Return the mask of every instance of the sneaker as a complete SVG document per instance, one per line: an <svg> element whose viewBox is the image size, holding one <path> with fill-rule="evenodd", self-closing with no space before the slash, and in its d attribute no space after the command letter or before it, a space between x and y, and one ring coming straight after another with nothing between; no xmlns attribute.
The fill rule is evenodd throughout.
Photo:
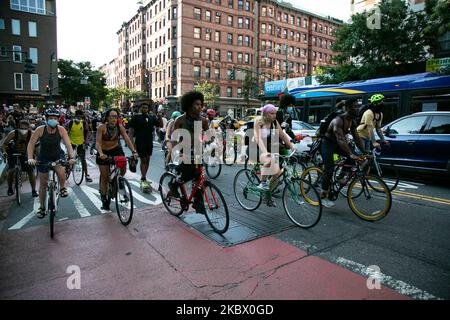
<svg viewBox="0 0 450 320"><path fill-rule="evenodd" d="M327 208L331 208L335 206L335 202L332 201L328 199L322 199L322 205Z"/></svg>
<svg viewBox="0 0 450 320"><path fill-rule="evenodd" d="M35 190L33 190L32 193L32 197L35 198L39 196L38 192Z"/></svg>
<svg viewBox="0 0 450 320"><path fill-rule="evenodd" d="M9 195L7 196L11 196L14 195L14 192L12 188L8 188L7 194Z"/></svg>
<svg viewBox="0 0 450 320"><path fill-rule="evenodd" d="M258 186L257 188L261 190L262 191L268 191L270 189L269 184L267 181L262 181Z"/></svg>
<svg viewBox="0 0 450 320"><path fill-rule="evenodd" d="M148 193L152 192L152 190L151 185L147 182L149 181L144 180L141 180L140 185L141 190L145 191L144 192Z"/></svg>

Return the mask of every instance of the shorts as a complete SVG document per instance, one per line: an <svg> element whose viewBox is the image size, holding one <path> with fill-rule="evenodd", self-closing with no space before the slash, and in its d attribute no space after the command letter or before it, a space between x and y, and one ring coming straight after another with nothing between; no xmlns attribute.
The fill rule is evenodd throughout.
<svg viewBox="0 0 450 320"><path fill-rule="evenodd" d="M24 154L23 153L20 157L19 162L20 160L22 171L25 172L32 172L32 167L29 166L27 162L27 156ZM7 161L9 170L10 169L14 169L16 166L16 157L10 156L8 155Z"/></svg>
<svg viewBox="0 0 450 320"><path fill-rule="evenodd" d="M79 158L83 160L85 160L85 156L86 152L84 145L78 145L77 148L75 145L72 145L72 148L75 149L75 147L76 147L76 151Z"/></svg>
<svg viewBox="0 0 450 320"><path fill-rule="evenodd" d="M42 162L47 163L54 162L58 160L65 160L65 154L61 149L59 154L56 158L50 157L48 157L44 155L39 155L37 159L38 162ZM40 173L48 173L50 169L47 165L42 166L38 165L37 166L37 171Z"/></svg>
<svg viewBox="0 0 450 320"><path fill-rule="evenodd" d="M153 150L153 143L137 143L136 141L136 150L140 158L144 158L152 156Z"/></svg>
<svg viewBox="0 0 450 320"><path fill-rule="evenodd" d="M125 155L121 146L120 145L115 148L107 151L103 150L103 154L104 154L107 156L113 157L118 156L123 156ZM106 159L104 160L100 159L99 154L97 154L96 161L97 165L102 165L109 166L110 164Z"/></svg>

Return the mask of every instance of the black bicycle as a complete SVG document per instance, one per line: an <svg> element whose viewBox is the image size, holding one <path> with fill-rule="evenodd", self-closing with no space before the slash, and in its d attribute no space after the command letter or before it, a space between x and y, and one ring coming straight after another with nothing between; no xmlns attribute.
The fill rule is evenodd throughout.
<svg viewBox="0 0 450 320"><path fill-rule="evenodd" d="M19 206L21 205L21 198L22 178L22 165L21 158L23 155L19 153L15 153L11 155L15 158L15 164L16 164L14 172L14 189L16 196L16 201Z"/></svg>

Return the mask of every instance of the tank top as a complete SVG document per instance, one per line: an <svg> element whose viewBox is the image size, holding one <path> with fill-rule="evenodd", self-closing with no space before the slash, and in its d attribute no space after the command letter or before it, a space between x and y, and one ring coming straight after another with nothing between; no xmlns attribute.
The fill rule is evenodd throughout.
<svg viewBox="0 0 450 320"><path fill-rule="evenodd" d="M61 145L60 147L61 137L59 131L59 127L56 127L56 132L53 134L49 134L47 130L47 126L45 126L43 134L40 140L40 147L39 158L43 158L48 159L53 161L58 159L61 152Z"/></svg>
<svg viewBox="0 0 450 320"><path fill-rule="evenodd" d="M78 124L74 121L73 120L72 126L70 130L69 136L72 144L75 145L81 145L85 142L84 139L84 130L83 121L80 121Z"/></svg>

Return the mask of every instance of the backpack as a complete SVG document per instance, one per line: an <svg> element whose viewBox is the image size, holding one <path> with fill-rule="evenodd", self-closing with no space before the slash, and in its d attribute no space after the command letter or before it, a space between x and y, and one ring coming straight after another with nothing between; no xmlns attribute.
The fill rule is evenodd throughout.
<svg viewBox="0 0 450 320"><path fill-rule="evenodd" d="M334 111L329 114L323 119L321 120L318 132L318 136L321 137L325 136L330 124L335 118L344 113L341 111Z"/></svg>
<svg viewBox="0 0 450 320"><path fill-rule="evenodd" d="M379 116L377 121L376 117L377 114L370 105L365 105L360 108L358 113L358 117L355 121L358 126L360 125L364 125L364 128L366 124L361 122L364 114L367 110L372 110L373 114L374 112L374 117L377 122L380 120L380 116Z"/></svg>

